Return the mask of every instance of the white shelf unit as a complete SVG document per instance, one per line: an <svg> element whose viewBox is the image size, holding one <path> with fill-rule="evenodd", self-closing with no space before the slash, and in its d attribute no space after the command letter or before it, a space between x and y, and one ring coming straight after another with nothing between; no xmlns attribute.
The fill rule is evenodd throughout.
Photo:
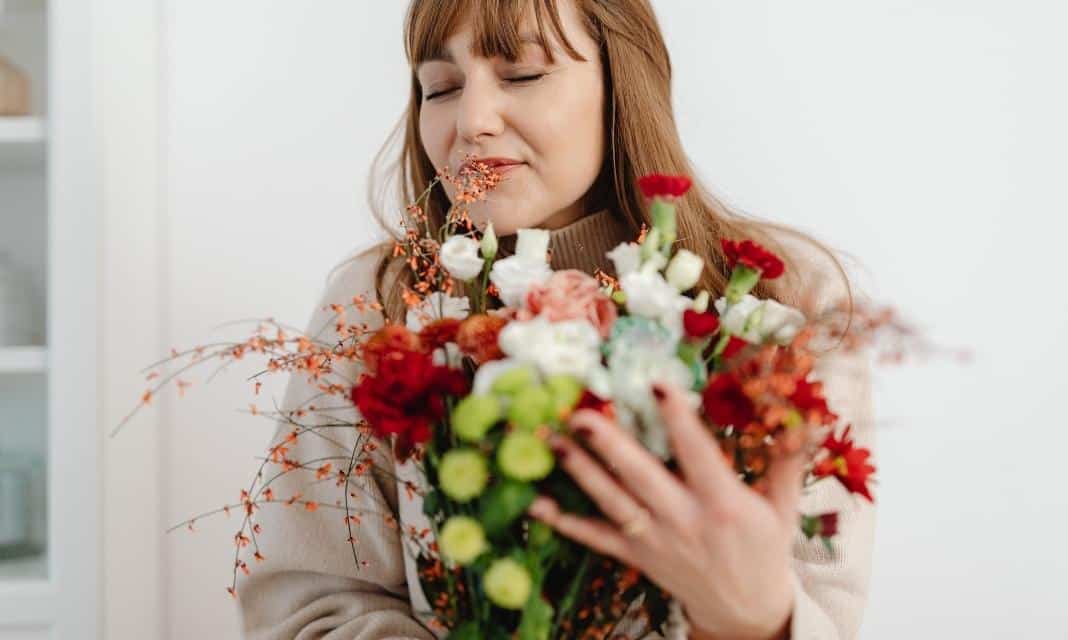
<svg viewBox="0 0 1068 640"><path fill-rule="evenodd" d="M0 0L0 54L28 74L32 83L30 115L0 118L0 248L24 281L34 329L18 344L0 344L0 454L0 473L21 465L30 468L30 483L9 483L0 494L0 514L26 511L30 534L25 544L12 544L14 527L0 529L0 587L0 640L42 640L46 638L98 638L99 598L98 452L96 360L97 199L93 149L92 52L90 35L93 1L75 0Z"/></svg>
<svg viewBox="0 0 1068 640"><path fill-rule="evenodd" d="M0 375L10 374L47 373L47 348L38 346L27 346L23 347L0 347Z"/></svg>
<svg viewBox="0 0 1068 640"><path fill-rule="evenodd" d="M15 169L39 169L44 166L46 145L46 120L41 116L22 116L20 117L0 117L0 170Z"/></svg>

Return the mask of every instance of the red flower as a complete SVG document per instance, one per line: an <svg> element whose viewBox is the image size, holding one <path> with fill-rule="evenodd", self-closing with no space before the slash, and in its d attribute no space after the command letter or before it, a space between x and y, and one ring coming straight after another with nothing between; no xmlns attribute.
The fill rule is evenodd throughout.
<svg viewBox="0 0 1068 640"><path fill-rule="evenodd" d="M455 342L461 320L454 318L446 318L434 321L424 327L420 332L419 337L426 350L432 351L437 348L442 347L449 342Z"/></svg>
<svg viewBox="0 0 1068 640"><path fill-rule="evenodd" d="M737 262L760 272L763 279L774 279L780 277L785 271L784 264L780 258L760 245L749 240L744 240L739 243L722 237L721 245L729 265L732 269Z"/></svg>
<svg viewBox="0 0 1068 640"><path fill-rule="evenodd" d="M839 417L829 410L826 399L822 394L822 382L810 382L803 379L797 382L796 390L789 397L790 402L798 409L809 424L832 424Z"/></svg>
<svg viewBox="0 0 1068 640"><path fill-rule="evenodd" d="M397 436L397 449L401 458L405 457L414 445L429 440L433 424L447 414L444 395L460 396L469 391L469 381L462 372L433 365L431 355L424 352L402 348L381 348L376 351L377 357L375 373L363 373L351 392L351 399L371 427L375 435L382 438L392 434Z"/></svg>
<svg viewBox="0 0 1068 640"><path fill-rule="evenodd" d="M711 376L703 393L703 406L705 414L714 425L722 428L732 424L737 428L741 428L755 419L755 409L753 403L745 393L737 378L733 375L728 373L719 373Z"/></svg>
<svg viewBox="0 0 1068 640"><path fill-rule="evenodd" d="M472 357L477 363L482 364L491 360L504 359L504 354L500 349L498 343L498 337L501 330L507 324L508 320L502 317L488 314L478 314L469 317L460 323L456 338L456 342L461 350Z"/></svg>
<svg viewBox="0 0 1068 640"><path fill-rule="evenodd" d="M685 194L691 186L692 182L688 176L672 176L654 173L639 178L639 186L646 198L663 197L679 197Z"/></svg>
<svg viewBox="0 0 1068 640"><path fill-rule="evenodd" d="M606 400L602 398L588 389L584 389L581 396L574 409L575 412L584 409L591 409L600 413L609 418L615 419L615 406L611 400Z"/></svg>
<svg viewBox="0 0 1068 640"><path fill-rule="evenodd" d="M833 432L828 435L822 446L829 453L813 467L813 473L818 477L834 476L852 493L857 493L874 502L867 485L867 481L876 468L867 462L871 452L864 448L857 448L849 437L850 425L844 429L841 439L835 438Z"/></svg>
<svg viewBox="0 0 1068 640"><path fill-rule="evenodd" d="M819 514L818 517L820 525L818 534L825 537L830 537L836 535L838 531L838 512L829 512L827 513Z"/></svg>
<svg viewBox="0 0 1068 640"><path fill-rule="evenodd" d="M750 344L750 343L743 339L732 335L729 339L727 344L721 356L725 359L731 358L743 349Z"/></svg>
<svg viewBox="0 0 1068 640"><path fill-rule="evenodd" d="M685 334L688 338L699 339L705 338L715 333L719 328L720 321L718 316L711 312L700 313L692 309L685 309L683 316L683 325Z"/></svg>
<svg viewBox="0 0 1068 640"><path fill-rule="evenodd" d="M423 347L418 336L400 324L390 324L383 327L378 331L364 344L362 354L365 367L368 373L372 375L376 373L379 363L384 354L395 350L422 351Z"/></svg>

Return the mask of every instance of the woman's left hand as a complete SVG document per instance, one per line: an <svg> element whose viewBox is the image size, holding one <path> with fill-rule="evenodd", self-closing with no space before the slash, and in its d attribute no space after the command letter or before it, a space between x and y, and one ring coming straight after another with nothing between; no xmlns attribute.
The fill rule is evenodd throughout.
<svg viewBox="0 0 1068 640"><path fill-rule="evenodd" d="M763 494L746 485L733 470L715 440L680 390L665 386L653 386L682 477L677 476L627 432L603 414L588 409L575 412L570 421L572 432L585 439L596 457L566 435L554 434L549 441L561 465L598 506L607 519L583 517L561 511L552 499L539 495L528 512L569 538L639 570L678 600L686 612L694 637L766 640L786 636L794 600L791 576L791 542L798 525L798 510L805 460L799 452L777 459L768 472ZM611 463L612 473L598 459Z"/></svg>

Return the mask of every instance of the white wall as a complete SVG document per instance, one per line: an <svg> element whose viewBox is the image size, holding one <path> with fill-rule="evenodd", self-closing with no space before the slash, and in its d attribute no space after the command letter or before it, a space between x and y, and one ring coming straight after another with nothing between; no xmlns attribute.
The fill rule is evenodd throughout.
<svg viewBox="0 0 1068 640"><path fill-rule="evenodd" d="M967 367L942 362L880 374L878 381L880 499L875 571L863 638L1056 636L1067 622L1063 582L1068 562L1059 547L1067 532L1057 453L1068 446L1058 401L1067 387L1057 365L1067 357L1064 298L1057 298L1065 198L1054 178L1064 176L1068 93L1061 78L1068 47L1055 31L1066 16L1056 3L934 0L871 2L656 1L673 55L678 118L690 153L719 193L748 211L800 226L862 258L874 294L895 302L943 344L973 346L977 358ZM112 109L100 119L107 148L106 310L111 329L101 368L109 374L109 415L121 416L143 387L135 369L166 351L244 332L212 330L230 319L269 316L303 326L330 267L373 233L362 191L369 161L403 107L407 89L400 30L404 2L161 1L113 3L96 16L102 102ZM236 636L235 608L223 589L229 584L236 519L206 518L196 534L162 535L162 527L236 499L270 433L270 422L239 413L252 393L239 366L205 386L203 372L185 399L166 398L132 425L133 431L107 443L108 637L221 637ZM280 378L264 390L279 395ZM121 345L127 327L137 339Z"/></svg>

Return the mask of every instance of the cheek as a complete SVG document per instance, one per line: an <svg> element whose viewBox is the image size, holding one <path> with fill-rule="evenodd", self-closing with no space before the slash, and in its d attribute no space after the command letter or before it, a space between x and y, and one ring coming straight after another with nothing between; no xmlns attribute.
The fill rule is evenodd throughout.
<svg viewBox="0 0 1068 640"><path fill-rule="evenodd" d="M544 109L531 121L532 143L536 145L545 162L543 169L555 178L568 177L572 180L585 180L599 170L604 154L603 125L603 99L600 84L588 83L582 88L555 100L551 109Z"/></svg>
<svg viewBox="0 0 1068 640"><path fill-rule="evenodd" d="M420 113L419 126L420 137L425 151L437 170L442 168L448 160L447 156L448 150L447 130L445 126L446 121L439 109L425 109Z"/></svg>

